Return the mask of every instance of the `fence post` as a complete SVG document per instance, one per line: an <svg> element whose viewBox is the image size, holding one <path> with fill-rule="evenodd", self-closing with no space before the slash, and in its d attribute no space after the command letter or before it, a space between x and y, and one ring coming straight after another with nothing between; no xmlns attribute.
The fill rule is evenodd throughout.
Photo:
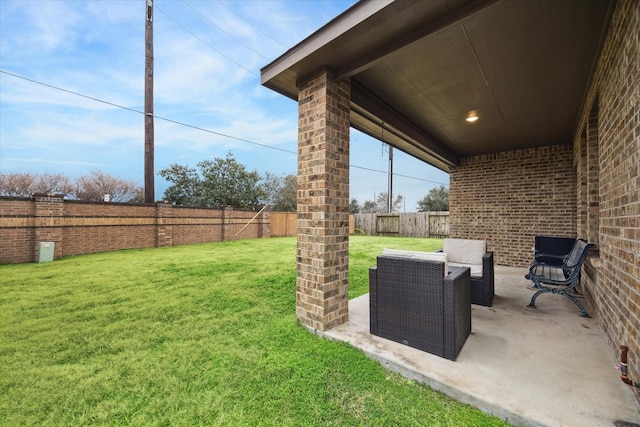
<svg viewBox="0 0 640 427"><path fill-rule="evenodd" d="M271 235L271 229L270 225L271 215L271 209L269 208L263 212L263 214L261 217L261 221L259 225L258 232L258 238L262 238L264 237L269 238Z"/></svg>

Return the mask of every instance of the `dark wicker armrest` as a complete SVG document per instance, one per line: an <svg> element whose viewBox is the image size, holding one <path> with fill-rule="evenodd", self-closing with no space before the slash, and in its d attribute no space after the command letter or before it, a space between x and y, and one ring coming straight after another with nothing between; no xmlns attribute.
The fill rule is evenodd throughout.
<svg viewBox="0 0 640 427"><path fill-rule="evenodd" d="M491 306L495 294L494 263L494 252L487 252L483 255L482 262L483 266L482 285L480 290L481 296L479 301L482 305Z"/></svg>
<svg viewBox="0 0 640 427"><path fill-rule="evenodd" d="M493 293L494 269L494 252L488 252L483 255L482 261L483 267L483 279L488 286L490 284Z"/></svg>
<svg viewBox="0 0 640 427"><path fill-rule="evenodd" d="M494 253L492 252L486 252L483 256L482 263L483 261L483 272L486 267L492 271L493 270L494 260Z"/></svg>
<svg viewBox="0 0 640 427"><path fill-rule="evenodd" d="M459 267L452 269L444 280L453 282L454 286L458 285L464 282L465 271L467 273L466 275L470 277L470 267Z"/></svg>
<svg viewBox="0 0 640 427"><path fill-rule="evenodd" d="M370 333L378 336L378 326L377 303L377 265L369 268L369 282L370 322Z"/></svg>
<svg viewBox="0 0 640 427"><path fill-rule="evenodd" d="M452 330L448 333L444 333L444 347L445 357L452 360L456 359L457 355L462 348L471 330L471 292L470 267L460 267L452 271L444 280L444 323L453 326Z"/></svg>

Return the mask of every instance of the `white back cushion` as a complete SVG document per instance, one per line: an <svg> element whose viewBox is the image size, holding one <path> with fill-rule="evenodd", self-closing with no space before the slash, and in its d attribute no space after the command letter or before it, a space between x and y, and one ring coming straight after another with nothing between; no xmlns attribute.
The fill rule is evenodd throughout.
<svg viewBox="0 0 640 427"><path fill-rule="evenodd" d="M486 241L480 240L454 239L449 238L445 238L443 250L447 255L449 261L464 264L482 264L482 258L486 252Z"/></svg>
<svg viewBox="0 0 640 427"><path fill-rule="evenodd" d="M382 252L382 256L398 257L405 258L423 260L438 261L444 263L444 276L447 276L448 272L448 255L443 252L432 252L410 251L391 249L384 248Z"/></svg>

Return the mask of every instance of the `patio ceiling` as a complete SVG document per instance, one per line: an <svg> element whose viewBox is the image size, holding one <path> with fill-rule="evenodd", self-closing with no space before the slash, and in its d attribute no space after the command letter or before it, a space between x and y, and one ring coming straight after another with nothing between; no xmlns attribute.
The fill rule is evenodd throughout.
<svg viewBox="0 0 640 427"><path fill-rule="evenodd" d="M351 78L351 123L353 127L446 171L459 163L461 157L568 142L572 140L578 117L615 0L438 0L420 1L362 0L261 70L262 84L297 101L297 82L322 69L330 70L337 78ZM465 118L474 109L480 119L471 125Z"/></svg>

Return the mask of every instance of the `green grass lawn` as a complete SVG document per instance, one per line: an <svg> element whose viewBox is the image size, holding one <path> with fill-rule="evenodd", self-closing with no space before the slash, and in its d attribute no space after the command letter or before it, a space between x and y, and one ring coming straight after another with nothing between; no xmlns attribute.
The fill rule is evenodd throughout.
<svg viewBox="0 0 640 427"><path fill-rule="evenodd" d="M0 426L45 425L125 425L148 426L217 425L242 426L473 425L507 425L501 421L390 372L349 345L318 338L299 325L295 318L295 238L273 238L140 250L133 250L69 257L49 263L0 266ZM383 247L431 250L442 246L440 240L352 236L350 242L350 297L368 292L368 270Z"/></svg>

